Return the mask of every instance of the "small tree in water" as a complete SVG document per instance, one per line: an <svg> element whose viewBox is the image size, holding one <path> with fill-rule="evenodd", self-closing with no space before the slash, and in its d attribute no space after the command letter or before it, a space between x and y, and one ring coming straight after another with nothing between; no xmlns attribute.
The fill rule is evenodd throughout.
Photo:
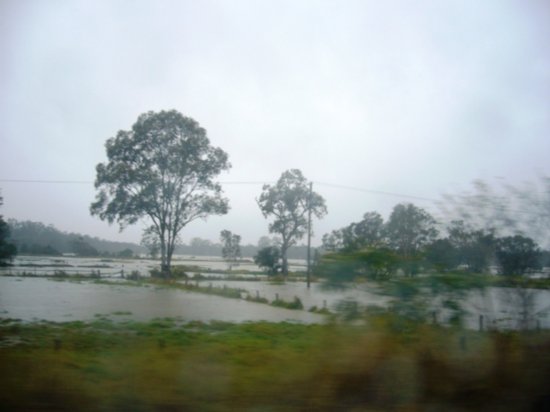
<svg viewBox="0 0 550 412"><path fill-rule="evenodd" d="M261 269L266 269L269 276L276 275L281 268L280 261L280 251L278 247L272 246L268 246L259 250L257 254L254 257L254 261Z"/></svg>
<svg viewBox="0 0 550 412"><path fill-rule="evenodd" d="M173 111L149 112L141 115L130 131L120 131L106 142L107 162L98 164L95 186L98 191L95 202L90 206L91 213L110 223L117 222L121 229L144 218L150 221L150 230L157 236L160 246L162 276L170 276L171 261L179 233L191 221L209 216L226 214L228 210L228 200L222 197L222 188L213 179L230 166L226 153L219 148L211 146L205 130L195 120Z"/></svg>
<svg viewBox="0 0 550 412"><path fill-rule="evenodd" d="M230 231L226 230L222 230L220 233L220 239L222 243L222 255L224 259L228 262L229 270L231 270L232 266L241 256L240 244L241 236L234 234Z"/></svg>

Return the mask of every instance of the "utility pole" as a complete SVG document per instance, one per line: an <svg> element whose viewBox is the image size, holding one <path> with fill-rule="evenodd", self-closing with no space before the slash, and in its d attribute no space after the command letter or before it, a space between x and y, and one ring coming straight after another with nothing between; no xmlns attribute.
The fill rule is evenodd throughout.
<svg viewBox="0 0 550 412"><path fill-rule="evenodd" d="M308 212L308 231L307 254L307 288L310 289L311 267L311 214L312 192L312 187L313 183L310 181L309 189Z"/></svg>

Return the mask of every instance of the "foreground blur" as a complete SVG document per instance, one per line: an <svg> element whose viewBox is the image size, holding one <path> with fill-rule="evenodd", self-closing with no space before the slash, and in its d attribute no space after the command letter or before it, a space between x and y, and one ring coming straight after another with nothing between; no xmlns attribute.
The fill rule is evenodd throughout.
<svg viewBox="0 0 550 412"><path fill-rule="evenodd" d="M45 323L25 324L5 319L0 327L0 364L5 371L0 377L0 403L4 410L123 410L145 411L166 410L332 410L490 410L509 411L546 410L550 401L547 391L550 380L550 334L546 332L479 332L441 327L413 321L387 313L367 317L363 327L340 322L323 325L300 325L284 323L249 323L237 325L217 322L182 324L168 318L147 323L114 323L104 318L90 323L76 322L60 324Z"/></svg>

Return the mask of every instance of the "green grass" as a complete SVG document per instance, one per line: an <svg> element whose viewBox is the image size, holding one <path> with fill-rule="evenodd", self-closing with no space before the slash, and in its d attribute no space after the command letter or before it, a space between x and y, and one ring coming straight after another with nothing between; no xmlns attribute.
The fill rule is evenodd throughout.
<svg viewBox="0 0 550 412"><path fill-rule="evenodd" d="M204 323L198 322L182 323L180 319L164 318L145 323L133 322L113 322L107 319L97 319L91 322L41 323L28 324L4 318L0 323L0 404L2 410L196 410L203 411L252 410L281 411L312 410L328 411L337 410L494 410L513 411L530 410L547 395L550 372L550 332L530 333L475 332L411 322L385 313L369 318L365 327L346 324L308 325L262 322L238 324L220 322Z"/></svg>

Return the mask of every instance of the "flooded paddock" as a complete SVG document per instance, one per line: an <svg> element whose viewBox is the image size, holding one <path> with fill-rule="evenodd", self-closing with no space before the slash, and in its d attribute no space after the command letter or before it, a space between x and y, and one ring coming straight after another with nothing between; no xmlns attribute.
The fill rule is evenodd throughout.
<svg viewBox="0 0 550 412"><path fill-rule="evenodd" d="M307 311L313 307L338 312L341 302L356 302L360 311L369 306L386 307L390 301L389 297L378 294L373 284L365 283L342 289L326 289L322 283L314 283L309 290L303 282L272 283L267 281L238 281L216 280L193 282L203 287L242 289L251 298L263 297L269 302L279 299L289 303L296 297L303 303L304 310L290 310L240 299L233 299L148 284L138 285L127 284L121 279L119 284L98 284L91 280L57 280L52 278L0 276L0 317L21 319L26 321L43 320L53 321L90 320L104 315L123 320L147 320L164 317L172 317L187 321L213 321L239 322L264 320L272 322L288 321L307 323L323 323L327 317ZM464 312L464 326L470 329L532 329L536 328L549 329L550 291L533 289L489 288L484 291L472 291L461 301ZM438 322L445 322L445 312L434 306Z"/></svg>
<svg viewBox="0 0 550 412"><path fill-rule="evenodd" d="M205 321L216 320L234 322L265 320L275 322L287 320L309 323L323 322L325 317L307 312L312 308L327 309L335 314L343 302L355 302L360 311L369 306L387 307L391 299L381 294L374 282L351 284L344 288L328 289L322 282L312 283L310 289L302 281L272 282L264 275L239 273L240 280L227 280L227 262L218 257L177 256L173 264L196 267L197 272L190 271L189 276L203 273L209 280L192 280L202 287L242 289L251 298L262 298L270 302L277 300L291 302L298 297L305 310L289 310L258 303L148 285L137 286L96 284L93 280L76 282L67 277L62 281L44 277L57 273L89 275L94 273L117 282L125 282L121 275L136 272L147 276L150 270L158 267L158 261L143 259L108 259L98 258L17 256L11 268L2 268L0 275L14 275L25 273L32 277L0 276L0 316L28 320L41 319L59 321L92 319L96 316L113 314L120 319L146 320L158 317L179 317L186 321ZM483 291L475 290L469 292L460 302L464 312L464 326L471 329L485 328L518 329L550 328L550 290L492 287ZM448 320L448 314L431 301L436 321L444 323ZM233 269L254 272L259 268L250 261L243 261ZM293 261L295 270L303 267L301 261Z"/></svg>
<svg viewBox="0 0 550 412"><path fill-rule="evenodd" d="M324 316L303 311L283 309L246 301L188 292L180 290L151 286L137 286L96 284L90 281L75 282L71 281L60 281L44 278L0 277L0 317L21 319L26 321L43 320L59 322L77 320L90 320L102 315L109 315L119 319L128 319L144 321L162 317L172 317L187 321L201 321L206 322L214 320L230 322L258 321L263 320L275 322L287 321L309 323L324 322Z"/></svg>
<svg viewBox="0 0 550 412"><path fill-rule="evenodd" d="M78 274L85 275L98 272L105 277L119 277L123 274L129 274L135 271L142 276L149 276L151 270L160 268L160 261L145 258L133 259L92 257L88 258L69 256L52 257L48 256L30 256L23 255L14 257L13 266L0 268L0 274L9 274L14 275L25 273L40 276L51 275L61 271L70 274ZM197 273L201 271L216 272L208 275L216 276L222 278L228 276L222 272L229 268L228 262L219 257L212 256L200 257L185 255L175 255L172 262L173 266L184 265L198 268ZM260 268L249 258L231 264L232 270L239 271L260 272ZM289 259L289 271L302 271L306 270L305 261ZM191 271L190 276L196 273Z"/></svg>

